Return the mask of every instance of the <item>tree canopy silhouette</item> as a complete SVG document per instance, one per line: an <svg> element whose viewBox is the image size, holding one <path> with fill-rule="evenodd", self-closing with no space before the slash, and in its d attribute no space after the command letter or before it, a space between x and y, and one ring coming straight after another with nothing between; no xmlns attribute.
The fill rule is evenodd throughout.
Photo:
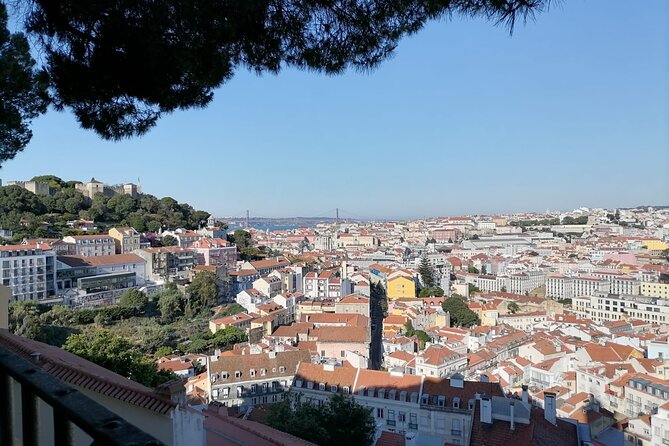
<svg viewBox="0 0 669 446"><path fill-rule="evenodd" d="M24 19L25 30L35 43L37 52L43 56L43 70L49 77L49 93L52 104L58 109L71 109L82 127L93 130L104 138L113 140L142 134L152 127L162 115L180 109L206 106L213 98L214 90L230 79L238 69L277 73L284 67L294 67L330 74L340 73L350 68L364 70L373 69L392 54L401 38L419 31L427 21L458 15L483 18L510 28L519 20L525 20L546 8L551 0L107 0L91 1L69 0L18 0L14 5L16 16ZM29 139L29 132L10 147L1 146L3 159L10 159ZM0 32L7 28L0 18ZM42 111L37 107L31 107L32 113Z"/></svg>

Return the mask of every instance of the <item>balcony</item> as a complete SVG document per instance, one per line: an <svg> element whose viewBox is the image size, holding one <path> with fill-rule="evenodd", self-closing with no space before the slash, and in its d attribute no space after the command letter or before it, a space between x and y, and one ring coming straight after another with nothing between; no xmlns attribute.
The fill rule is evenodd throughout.
<svg viewBox="0 0 669 446"><path fill-rule="evenodd" d="M394 426L396 425L396 421L394 420L387 420L387 425L390 426Z"/></svg>
<svg viewBox="0 0 669 446"><path fill-rule="evenodd" d="M0 345L0 445L40 445L40 438L54 439L47 444L65 445L82 445L87 444L119 446L159 446L163 444L91 399L25 360ZM85 436L76 430L83 431L93 442L80 440ZM51 408L44 411L44 404Z"/></svg>

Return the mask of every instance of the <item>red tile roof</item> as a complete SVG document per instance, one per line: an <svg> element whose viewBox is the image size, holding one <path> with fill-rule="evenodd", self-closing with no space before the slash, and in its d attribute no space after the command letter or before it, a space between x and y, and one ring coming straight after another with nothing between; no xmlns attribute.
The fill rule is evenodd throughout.
<svg viewBox="0 0 669 446"><path fill-rule="evenodd" d="M39 366L46 372L70 385L82 388L161 414L166 414L176 408L176 404L156 393L150 389L136 382L126 378L62 349L25 338L14 335L3 329L0 329L0 341L4 347L27 359L32 360L32 353L39 352L40 356Z"/></svg>

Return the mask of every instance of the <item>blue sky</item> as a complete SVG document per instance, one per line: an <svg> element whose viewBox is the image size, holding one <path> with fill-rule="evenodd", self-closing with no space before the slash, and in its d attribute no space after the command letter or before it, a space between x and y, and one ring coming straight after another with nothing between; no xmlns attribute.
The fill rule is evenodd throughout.
<svg viewBox="0 0 669 446"><path fill-rule="evenodd" d="M344 216L375 218L405 218L434 215L576 208L580 206L609 207L669 203L669 2L662 0L638 2L618 0L571 0L562 2L509 35L506 29L480 19L460 19L432 23L419 33L403 41L393 57L372 73L350 72L337 78L294 70L260 76L243 71L219 90L207 109L178 112L161 120L147 136L117 143L102 141L94 133L79 129L71 114L52 111L34 122L34 138L26 150L0 168L0 179L26 179L39 174L55 174L67 180L96 178L109 183L140 181L145 192L189 202L218 216L241 216L247 208L256 216L322 215L340 207Z"/></svg>

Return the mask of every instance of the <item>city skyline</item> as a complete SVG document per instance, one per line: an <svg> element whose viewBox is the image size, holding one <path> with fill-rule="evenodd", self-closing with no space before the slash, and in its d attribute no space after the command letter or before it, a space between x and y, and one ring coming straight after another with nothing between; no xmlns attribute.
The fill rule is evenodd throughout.
<svg viewBox="0 0 669 446"><path fill-rule="evenodd" d="M449 23L434 23L400 44L395 56L369 75L351 72L334 78L289 69L274 77L240 73L219 91L208 109L171 114L145 137L114 143L103 141L90 132L78 128L71 114L52 112L34 122L34 138L25 151L0 169L2 180L21 180L45 173L85 181L92 176L108 183L131 182L140 176L144 190L157 196L170 196L218 216L251 213L268 217L316 215L344 204L352 214L368 218L413 218L422 216L574 209L581 206L607 208L669 203L669 86L668 3L656 1L631 10L622 2L564 3L538 16L534 22L517 26L513 35L482 20L455 19Z"/></svg>

